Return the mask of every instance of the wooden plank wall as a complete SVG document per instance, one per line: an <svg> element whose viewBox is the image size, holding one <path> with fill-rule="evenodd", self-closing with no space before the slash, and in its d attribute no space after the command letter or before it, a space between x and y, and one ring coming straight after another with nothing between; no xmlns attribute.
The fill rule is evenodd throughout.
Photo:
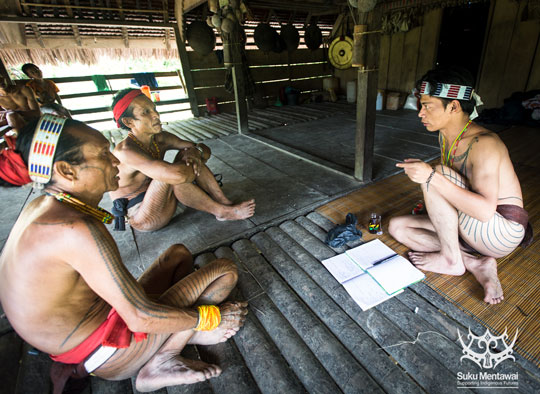
<svg viewBox="0 0 540 394"><path fill-rule="evenodd" d="M493 0L492 17L488 24L485 49L476 88L484 102L484 108L499 107L513 92L540 89L540 20L520 21L526 2L517 2L513 0ZM434 9L423 16L423 25L407 32L381 36L381 43L379 73L379 89L408 94L413 87L416 80L435 65L443 9Z"/></svg>
<svg viewBox="0 0 540 394"><path fill-rule="evenodd" d="M521 21L522 12L526 3L509 0L496 0L492 21L488 31L488 39L479 82L477 88L486 108L501 106L505 98L509 97L513 92L540 89L540 49L539 45L540 25L540 20Z"/></svg>
<svg viewBox="0 0 540 394"><path fill-rule="evenodd" d="M416 27L407 32L381 36L379 64L379 89L396 92L409 93L418 79L428 70L434 66L437 53L440 26L442 18L442 9L434 9L424 14L422 26Z"/></svg>
<svg viewBox="0 0 540 394"><path fill-rule="evenodd" d="M286 52L280 53L266 53L259 50L247 50L246 54L251 74L255 82L257 90L271 105L275 100L281 87L291 86L305 93L316 90L322 90L322 79L332 75L332 71L326 59L323 49L312 51L308 49L298 49L290 54ZM219 62L215 52L205 56L193 52L188 52L198 104L200 108L204 110L206 97L217 97L220 112L234 112L234 94L227 92L224 88L226 70L223 64Z"/></svg>

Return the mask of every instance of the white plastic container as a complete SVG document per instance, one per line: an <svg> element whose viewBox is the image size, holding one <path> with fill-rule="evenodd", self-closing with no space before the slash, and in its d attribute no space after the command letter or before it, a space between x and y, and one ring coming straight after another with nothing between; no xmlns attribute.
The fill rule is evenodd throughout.
<svg viewBox="0 0 540 394"><path fill-rule="evenodd" d="M355 79L354 81L348 81L347 84L347 90L346 88L347 94L347 102L350 103L355 103L356 101L356 87L357 83Z"/></svg>

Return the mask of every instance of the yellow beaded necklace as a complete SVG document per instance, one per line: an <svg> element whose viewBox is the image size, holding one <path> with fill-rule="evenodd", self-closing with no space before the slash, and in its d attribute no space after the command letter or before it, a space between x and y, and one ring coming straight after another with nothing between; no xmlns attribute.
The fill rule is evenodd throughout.
<svg viewBox="0 0 540 394"><path fill-rule="evenodd" d="M97 219L103 223L110 224L114 218L112 214L105 210L99 207L95 208L81 201L67 193L62 192L54 194L46 193L49 195L56 198L57 200L70 206L77 210Z"/></svg>
<svg viewBox="0 0 540 394"><path fill-rule="evenodd" d="M441 162L445 165L448 166L450 162L450 167L452 167L454 160L456 151L460 141L463 135L466 131L469 125L471 124L472 120L469 120L461 131L455 139L448 152L446 152L445 145L446 140L440 132L440 136L442 139ZM446 155L446 160L444 159Z"/></svg>
<svg viewBox="0 0 540 394"><path fill-rule="evenodd" d="M140 148L150 154L152 157L156 159L160 159L160 152L159 148L154 139L154 137L152 134L151 138L151 143L152 143L155 150L155 152L147 148L137 139L133 133L129 132L128 137L132 139Z"/></svg>

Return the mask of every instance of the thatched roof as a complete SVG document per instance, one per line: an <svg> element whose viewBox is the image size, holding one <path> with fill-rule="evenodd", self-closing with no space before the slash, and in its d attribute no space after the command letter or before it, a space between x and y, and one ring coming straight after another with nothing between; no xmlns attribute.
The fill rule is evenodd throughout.
<svg viewBox="0 0 540 394"><path fill-rule="evenodd" d="M24 62L32 62L40 64L55 64L68 61L77 61L93 65L101 55L118 56L125 58L147 56L162 58L176 58L177 54L173 27L179 22L180 30L193 20L204 20L208 13L207 0L128 0L79 0L75 1L37 0L31 3L21 0L3 0L0 5L0 18L0 55L5 64L14 66ZM250 11L251 26L247 26L247 33L250 37L253 23L270 22L281 24L293 23L299 26L316 21L320 26L331 27L339 14L353 12L348 0L310 0L300 1L278 0L244 0ZM469 3L469 0L381 0L377 6L386 14L386 20L394 22L400 18L417 19L426 9ZM407 15L401 14L396 18L393 13L402 13L407 9ZM386 31L392 31L391 25Z"/></svg>

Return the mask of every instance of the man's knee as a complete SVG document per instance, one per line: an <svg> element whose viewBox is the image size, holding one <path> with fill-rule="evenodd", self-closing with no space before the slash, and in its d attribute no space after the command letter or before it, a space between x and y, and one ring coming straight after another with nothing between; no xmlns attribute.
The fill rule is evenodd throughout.
<svg viewBox="0 0 540 394"><path fill-rule="evenodd" d="M389 222L388 229L389 233L397 240L401 239L404 231L407 226L406 223L406 216L400 216L398 217L392 217Z"/></svg>
<svg viewBox="0 0 540 394"><path fill-rule="evenodd" d="M219 270L222 277L226 277L232 283L236 284L238 277L238 270L236 264L232 260L226 259L218 259L211 263Z"/></svg>
<svg viewBox="0 0 540 394"><path fill-rule="evenodd" d="M192 255L191 253L185 245L181 244L173 244L167 249L166 254L177 257L191 257Z"/></svg>

